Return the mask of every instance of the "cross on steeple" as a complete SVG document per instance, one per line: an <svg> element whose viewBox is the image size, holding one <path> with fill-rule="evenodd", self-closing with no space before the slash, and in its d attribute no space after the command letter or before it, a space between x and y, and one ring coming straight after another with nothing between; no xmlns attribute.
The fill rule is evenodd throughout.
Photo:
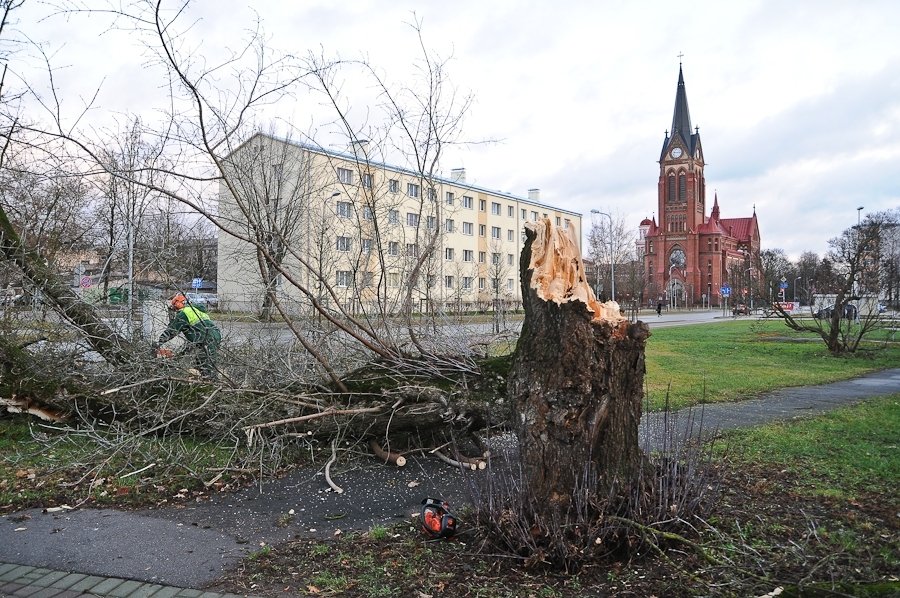
<svg viewBox="0 0 900 598"><path fill-rule="evenodd" d="M682 52L678 52L680 53L676 56L679 58L679 65L681 66L682 63L682 59L684 55Z"/></svg>

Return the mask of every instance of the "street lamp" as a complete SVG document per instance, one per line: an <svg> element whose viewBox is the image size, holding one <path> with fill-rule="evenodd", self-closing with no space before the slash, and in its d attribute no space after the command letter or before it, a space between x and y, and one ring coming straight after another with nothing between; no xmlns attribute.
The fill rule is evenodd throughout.
<svg viewBox="0 0 900 598"><path fill-rule="evenodd" d="M864 209L864 206L860 206L857 208L858 214L858 228L860 224L861 211Z"/></svg>
<svg viewBox="0 0 900 598"><path fill-rule="evenodd" d="M803 276L797 276L799 277L795 277L794 284L794 303L797 303L797 281L803 278L801 277Z"/></svg>
<svg viewBox="0 0 900 598"><path fill-rule="evenodd" d="M613 240L613 218L608 214L592 208L591 214L597 214L605 216L610 220L609 240L610 248L611 285L611 299L615 302L615 287L614 258L613 253L614 249Z"/></svg>

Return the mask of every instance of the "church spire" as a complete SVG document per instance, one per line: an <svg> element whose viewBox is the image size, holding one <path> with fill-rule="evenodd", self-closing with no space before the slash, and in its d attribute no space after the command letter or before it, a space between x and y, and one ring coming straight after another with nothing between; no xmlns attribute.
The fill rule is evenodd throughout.
<svg viewBox="0 0 900 598"><path fill-rule="evenodd" d="M720 219L720 213L717 196L717 191L714 196L714 203L711 214L711 219L717 221Z"/></svg>
<svg viewBox="0 0 900 598"><path fill-rule="evenodd" d="M674 137L679 134L682 141L688 149L693 150L691 142L692 130L687 98L682 68L679 64L679 75L676 94L676 98L671 130L671 136Z"/></svg>

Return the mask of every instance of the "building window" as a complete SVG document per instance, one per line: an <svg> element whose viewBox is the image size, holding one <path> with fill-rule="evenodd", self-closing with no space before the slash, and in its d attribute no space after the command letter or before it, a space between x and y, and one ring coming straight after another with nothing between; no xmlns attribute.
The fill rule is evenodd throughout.
<svg viewBox="0 0 900 598"><path fill-rule="evenodd" d="M353 171L348 169L338 167L337 172L338 180L343 184L349 185L353 183Z"/></svg>
<svg viewBox="0 0 900 598"><path fill-rule="evenodd" d="M428 187L428 199L432 202L436 200L437 196L436 190L432 187Z"/></svg>
<svg viewBox="0 0 900 598"><path fill-rule="evenodd" d="M564 229L567 230L570 228L571 222L569 219L565 219L564 224Z"/></svg>
<svg viewBox="0 0 900 598"><path fill-rule="evenodd" d="M676 202L675 185L675 178L674 174L670 174L667 179L667 193L666 197L669 203Z"/></svg>
<svg viewBox="0 0 900 598"><path fill-rule="evenodd" d="M468 276L462 278L462 288L465 290L471 290L472 286L473 278Z"/></svg>
<svg viewBox="0 0 900 598"><path fill-rule="evenodd" d="M394 209L390 209L388 213L388 223L395 224L399 223L399 211Z"/></svg>
<svg viewBox="0 0 900 598"><path fill-rule="evenodd" d="M481 291L485 290L486 284L486 279L483 277L479 277L478 282L478 287Z"/></svg>
<svg viewBox="0 0 900 598"><path fill-rule="evenodd" d="M472 250L463 250L463 261L466 262L473 262L474 260L474 251Z"/></svg>
<svg viewBox="0 0 900 598"><path fill-rule="evenodd" d="M479 228L479 236L481 237L485 237L486 233L486 225L480 223Z"/></svg>
<svg viewBox="0 0 900 598"><path fill-rule="evenodd" d="M445 228L446 232L450 233L454 232L455 228L455 223L453 219L446 219L445 224Z"/></svg>
<svg viewBox="0 0 900 598"><path fill-rule="evenodd" d="M450 261L454 260L454 250L455 249L447 247L449 248L445 248L445 260Z"/></svg>
<svg viewBox="0 0 900 598"><path fill-rule="evenodd" d="M395 272L388 273L388 282L390 287L394 288L398 288L400 285L400 277L399 273Z"/></svg>
<svg viewBox="0 0 900 598"><path fill-rule="evenodd" d="M507 281L507 290L511 292L514 290L514 279L512 278L508 278Z"/></svg>
<svg viewBox="0 0 900 598"><path fill-rule="evenodd" d="M420 188L418 184L412 183L407 183L407 194L409 197L418 198L419 196Z"/></svg>
<svg viewBox="0 0 900 598"><path fill-rule="evenodd" d="M483 263L482 264L486 262L486 252L484 251L479 251L478 258L479 263Z"/></svg>
<svg viewBox="0 0 900 598"><path fill-rule="evenodd" d="M470 196L463 196L463 207L467 209L472 209L473 207L473 198Z"/></svg>
<svg viewBox="0 0 900 598"><path fill-rule="evenodd" d="M481 212L485 212L486 210L486 200L480 198L479 203L479 211Z"/></svg>
<svg viewBox="0 0 900 598"><path fill-rule="evenodd" d="M388 188L389 186L389 192L394 193L398 193L399 191L399 181L395 179L391 179L390 178Z"/></svg>
<svg viewBox="0 0 900 598"><path fill-rule="evenodd" d="M373 188L373 175L369 173L364 173L362 176L362 184L364 188L369 189Z"/></svg>
<svg viewBox="0 0 900 598"><path fill-rule="evenodd" d="M371 207L367 206L363 206L363 218L366 220L373 220L374 218L374 213Z"/></svg>
<svg viewBox="0 0 900 598"><path fill-rule="evenodd" d="M364 288L371 287L373 283L374 277L374 273L370 271L366 271L362 273L362 281L361 285L363 289Z"/></svg>
<svg viewBox="0 0 900 598"><path fill-rule="evenodd" d="M509 218L513 218L515 214L515 211L514 206L508 204L507 209L507 215Z"/></svg>
<svg viewBox="0 0 900 598"><path fill-rule="evenodd" d="M463 234L472 236L474 232L474 224L469 222L463 222L462 226L462 230Z"/></svg>
<svg viewBox="0 0 900 598"><path fill-rule="evenodd" d="M712 238L708 238L707 241L707 251L712 251Z"/></svg>
<svg viewBox="0 0 900 598"><path fill-rule="evenodd" d="M507 254L507 265L512 266L514 263L514 254Z"/></svg>
<svg viewBox="0 0 900 598"><path fill-rule="evenodd" d="M651 253L651 255L654 251L654 243L651 239L648 244L648 253Z"/></svg>
<svg viewBox="0 0 900 598"><path fill-rule="evenodd" d="M535 222L538 220L538 214L536 211L532 211L531 214L531 219L534 223Z"/></svg>
<svg viewBox="0 0 900 598"><path fill-rule="evenodd" d="M434 288L436 284L436 278L433 274L428 274L426 277L426 284L427 288Z"/></svg>
<svg viewBox="0 0 900 598"><path fill-rule="evenodd" d="M419 223L419 213L408 212L407 215L407 226L417 227Z"/></svg>
<svg viewBox="0 0 900 598"><path fill-rule="evenodd" d="M426 225L429 230L434 230L436 227L436 217L434 216L427 216L426 219Z"/></svg>
<svg viewBox="0 0 900 598"><path fill-rule="evenodd" d="M501 213L501 204L497 202L492 202L491 205L491 214L494 215L498 215L498 217Z"/></svg>
<svg viewBox="0 0 900 598"><path fill-rule="evenodd" d="M337 213L338 217L347 219L351 218L351 203L344 201L337 201Z"/></svg>
<svg viewBox="0 0 900 598"><path fill-rule="evenodd" d="M336 286L341 287L348 287L351 285L352 277L352 273L349 271L336 271Z"/></svg>
<svg viewBox="0 0 900 598"><path fill-rule="evenodd" d="M527 220L527 210L525 209L521 209L521 220Z"/></svg>
<svg viewBox="0 0 900 598"><path fill-rule="evenodd" d="M450 289L454 288L454 278L452 275L448 275L446 276L445 277L445 288Z"/></svg>
<svg viewBox="0 0 900 598"><path fill-rule="evenodd" d="M511 242L514 241L514 230L510 229L508 229L507 233L507 240Z"/></svg>
<svg viewBox="0 0 900 598"><path fill-rule="evenodd" d="M388 255L395 256L399 255L399 242L393 241L388 242Z"/></svg>
<svg viewBox="0 0 900 598"><path fill-rule="evenodd" d="M406 243L406 256L417 258L419 254L418 244L414 243Z"/></svg>
<svg viewBox="0 0 900 598"><path fill-rule="evenodd" d="M679 202L686 202L686 176L683 172L679 176Z"/></svg>
<svg viewBox="0 0 900 598"><path fill-rule="evenodd" d="M499 265L501 262L501 254L496 252L492 252L492 264L495 265Z"/></svg>
<svg viewBox="0 0 900 598"><path fill-rule="evenodd" d="M555 216L555 225L557 226L561 226L561 219L558 215L556 218Z"/></svg>
<svg viewBox="0 0 900 598"><path fill-rule="evenodd" d="M455 201L454 194L453 192L446 192L446 205L451 206L453 206Z"/></svg>
<svg viewBox="0 0 900 598"><path fill-rule="evenodd" d="M362 238L361 241L361 251L364 253L370 253L372 249L372 238Z"/></svg>
<svg viewBox="0 0 900 598"><path fill-rule="evenodd" d="M501 231L500 227L491 227L492 233L492 238L497 240L501 239Z"/></svg>
<svg viewBox="0 0 900 598"><path fill-rule="evenodd" d="M344 236L338 236L336 245L337 251L346 252L350 250L351 242L350 237Z"/></svg>

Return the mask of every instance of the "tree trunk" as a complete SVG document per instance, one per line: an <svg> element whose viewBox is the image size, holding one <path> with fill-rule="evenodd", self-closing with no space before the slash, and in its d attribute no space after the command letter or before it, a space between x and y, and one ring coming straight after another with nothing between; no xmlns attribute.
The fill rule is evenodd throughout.
<svg viewBox="0 0 900 598"><path fill-rule="evenodd" d="M508 391L515 407L517 433L528 491L535 499L534 503L555 511L572 505L575 493L586 492L601 496L635 480L646 462L638 443L638 426L641 414L645 368L644 349L650 331L642 322L632 324L622 317L615 301L600 305L587 283L577 243L571 235L547 221L526 225L526 241L520 263L525 319L510 373Z"/></svg>

